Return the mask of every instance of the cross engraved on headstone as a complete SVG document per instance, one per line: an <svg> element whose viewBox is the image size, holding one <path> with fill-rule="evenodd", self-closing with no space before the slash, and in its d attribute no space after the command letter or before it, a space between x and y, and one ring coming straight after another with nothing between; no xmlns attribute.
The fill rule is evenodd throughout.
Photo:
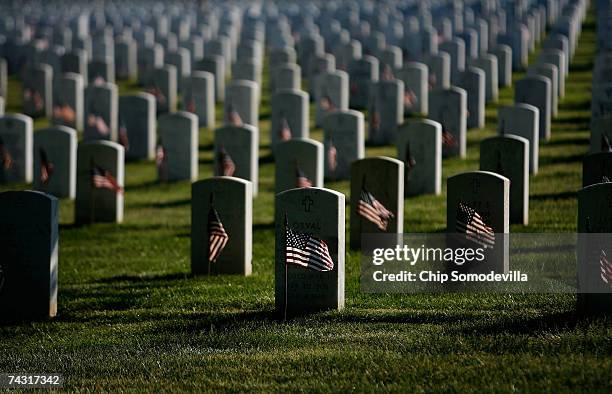
<svg viewBox="0 0 612 394"><path fill-rule="evenodd" d="M306 196L302 201L302 205L304 205L305 212L310 212L310 209L314 202L309 196Z"/></svg>

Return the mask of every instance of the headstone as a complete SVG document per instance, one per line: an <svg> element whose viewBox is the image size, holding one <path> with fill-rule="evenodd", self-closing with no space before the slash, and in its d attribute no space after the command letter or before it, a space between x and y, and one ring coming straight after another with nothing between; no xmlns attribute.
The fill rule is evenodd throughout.
<svg viewBox="0 0 612 394"><path fill-rule="evenodd" d="M485 54L487 55L481 55L479 58L471 60L469 64L474 67L482 69L485 75L485 98L487 103L492 103L497 102L499 94L498 69L498 65L497 58L493 55Z"/></svg>
<svg viewBox="0 0 612 394"><path fill-rule="evenodd" d="M302 187L323 187L323 145L318 141L307 139L295 139L278 143L275 158L275 193L277 194L290 189Z"/></svg>
<svg viewBox="0 0 612 394"><path fill-rule="evenodd" d="M87 68L87 54L84 50L73 49L72 52L67 53L62 56L60 60L62 73L75 73L81 75L84 84L88 81Z"/></svg>
<svg viewBox="0 0 612 394"><path fill-rule="evenodd" d="M583 162L582 187L586 187L594 184L610 182L612 179L612 154L611 150L606 152L602 152L592 153L585 155Z"/></svg>
<svg viewBox="0 0 612 394"><path fill-rule="evenodd" d="M39 192L29 191L8 191L0 194L0 247L3 257L0 263L0 322L13 322L21 320L42 320L56 316L57 312L59 232L58 228L59 214L58 202L56 198Z"/></svg>
<svg viewBox="0 0 612 394"><path fill-rule="evenodd" d="M214 76L215 88L215 98L216 102L223 102L225 98L225 65L224 58L218 55L214 56L208 55L210 54L205 54L204 58L199 61L196 65L196 71L205 71L210 73Z"/></svg>
<svg viewBox="0 0 612 394"><path fill-rule="evenodd" d="M160 181L169 182L173 181L186 180L195 181L198 176L198 123L197 116L188 112L176 112L160 116L158 120L158 144L156 157L158 174Z"/></svg>
<svg viewBox="0 0 612 394"><path fill-rule="evenodd" d="M557 83L558 87L558 96L561 100L565 95L565 80L567 76L565 69L565 57L561 50L554 49L546 49L541 52L539 56L538 61L545 64L548 63L556 66L558 71L557 75L558 77Z"/></svg>
<svg viewBox="0 0 612 394"><path fill-rule="evenodd" d="M432 194L439 195L441 191L442 167L442 126L437 122L427 119L408 121L398 129L397 146L397 156L404 164L404 192L406 196L412 196L424 194Z"/></svg>
<svg viewBox="0 0 612 394"><path fill-rule="evenodd" d="M176 77L176 83L178 91L183 92L183 80L191 74L191 61L190 52L184 48L180 48L174 51L168 52L165 55L165 61L166 65L171 65L175 67Z"/></svg>
<svg viewBox="0 0 612 394"><path fill-rule="evenodd" d="M83 130L83 122L84 100L83 94L84 84L82 75L72 73L66 73L61 75L55 80L53 88L53 111L51 123L55 125L62 125L79 130Z"/></svg>
<svg viewBox="0 0 612 394"><path fill-rule="evenodd" d="M296 63L297 59L297 55L295 50L291 47L285 47L281 48L276 48L270 51L269 59L270 69L280 65Z"/></svg>
<svg viewBox="0 0 612 394"><path fill-rule="evenodd" d="M387 157L372 157L354 161L351 166L350 224L350 248L356 250L361 248L362 234L374 234L378 233L399 234L403 233L404 191L404 165L401 161Z"/></svg>
<svg viewBox="0 0 612 394"><path fill-rule="evenodd" d="M52 69L49 65L44 64L40 64L29 69L24 76L23 85L23 110L24 114L33 117L45 116L50 118L52 114L52 80L53 76Z"/></svg>
<svg viewBox="0 0 612 394"><path fill-rule="evenodd" d="M161 68L155 69L152 73L150 78L145 83L144 90L155 97L157 113L162 114L176 111L177 97L177 77L176 68L170 64Z"/></svg>
<svg viewBox="0 0 612 394"><path fill-rule="evenodd" d="M529 67L527 71L527 76L542 76L546 78L550 81L551 91L551 116L555 119L558 115L558 70L556 66L552 64L546 63L538 63L534 65Z"/></svg>
<svg viewBox="0 0 612 394"><path fill-rule="evenodd" d="M1 60L0 58L0 97L4 98L5 99L7 98L8 82L8 65L6 59L2 58Z"/></svg>
<svg viewBox="0 0 612 394"><path fill-rule="evenodd" d="M593 153L605 151L612 151L612 116L604 116L591 119L591 127L590 148L589 152Z"/></svg>
<svg viewBox="0 0 612 394"><path fill-rule="evenodd" d="M184 84L182 103L183 110L197 115L200 127L214 128L215 123L215 109L214 86L214 75L208 72L200 71L194 71Z"/></svg>
<svg viewBox="0 0 612 394"><path fill-rule="evenodd" d="M369 135L368 141L373 144L378 145L383 145L391 143L395 141L399 124L403 123L404 115L404 86L402 80L393 79L391 80L381 80L371 85L371 97L369 105Z"/></svg>
<svg viewBox="0 0 612 394"><path fill-rule="evenodd" d="M101 222L119 223L123 222L124 202L124 148L115 142L107 141L91 141L79 144L77 154L77 184L75 208L75 224L80 225Z"/></svg>
<svg viewBox="0 0 612 394"><path fill-rule="evenodd" d="M55 126L55 127L39 130L34 134L33 151L33 185L34 189L50 194L58 198L65 198L74 199L76 195L77 136L76 130L63 126Z"/></svg>
<svg viewBox="0 0 612 394"><path fill-rule="evenodd" d="M467 94L465 90L457 87L453 87L449 89L435 89L429 92L429 118L440 123L442 127L442 147L443 157L457 156L464 158L466 154L467 110Z"/></svg>
<svg viewBox="0 0 612 394"><path fill-rule="evenodd" d="M258 62L245 60L242 60L237 62L232 65L232 80L246 80L258 83L259 85L261 82L262 65Z"/></svg>
<svg viewBox="0 0 612 394"><path fill-rule="evenodd" d="M108 84L92 85L85 89L84 117L85 121L83 138L85 141L94 140L106 140L117 141L117 128L118 106L117 85Z"/></svg>
<svg viewBox="0 0 612 394"><path fill-rule="evenodd" d="M32 171L33 127L33 123L30 117L20 114L13 114L9 115L0 116L0 165L0 183L11 182L31 183L33 178Z"/></svg>
<svg viewBox="0 0 612 394"><path fill-rule="evenodd" d="M510 180L500 175L486 171L473 171L461 173L448 178L447 185L447 234L468 234L462 241L470 241L471 247L484 249L483 253L486 259L480 264L472 264L460 267L454 265L455 269L461 268L476 273L507 273L509 268L508 256L509 210ZM476 226L480 229L476 234L470 229Z"/></svg>
<svg viewBox="0 0 612 394"><path fill-rule="evenodd" d="M500 87L507 87L511 86L512 82L512 50L510 46L501 44L491 49L491 53L497 58L498 62L498 81Z"/></svg>
<svg viewBox="0 0 612 394"><path fill-rule="evenodd" d="M446 41L439 45L439 51L448 53L450 57L450 65L451 83L455 84L457 80L458 81L460 73L465 70L465 42L459 38L455 38L451 41Z"/></svg>
<svg viewBox="0 0 612 394"><path fill-rule="evenodd" d="M428 68L428 73L429 77L428 82L430 90L437 88L442 88L446 89L450 87L451 76L450 55L445 52L441 52L437 54L426 55L424 62Z"/></svg>
<svg viewBox="0 0 612 394"><path fill-rule="evenodd" d="M125 150L126 159L135 160L152 160L155 158L156 140L156 103L154 95L142 92L119 97L119 113L118 140L120 144L124 146Z"/></svg>
<svg viewBox="0 0 612 394"><path fill-rule="evenodd" d="M499 136L483 139L480 146L480 170L493 172L508 178L510 182L510 222L524 225L528 225L529 209L529 141L522 137L514 135Z"/></svg>
<svg viewBox="0 0 612 394"><path fill-rule="evenodd" d="M215 176L232 176L250 181L252 184L252 193L255 198L258 193L258 150L259 132L257 128L251 125L245 124L241 126L226 126L215 130L214 137L214 156L213 163Z"/></svg>
<svg viewBox="0 0 612 394"><path fill-rule="evenodd" d="M350 107L356 109L366 108L371 96L370 88L372 84L378 80L379 72L379 61L373 56L366 55L359 59L353 60L349 65L350 99Z"/></svg>
<svg viewBox="0 0 612 394"><path fill-rule="evenodd" d="M429 72L427 67L425 64L416 62L407 62L397 74L398 78L404 82L404 111L409 114L418 114L427 115L428 111Z"/></svg>
<svg viewBox="0 0 612 394"><path fill-rule="evenodd" d="M296 64L285 64L277 67L271 72L270 78L271 92L274 93L281 90L292 89L298 90L301 89L301 68Z"/></svg>
<svg viewBox="0 0 612 394"><path fill-rule="evenodd" d="M227 274L247 276L252 273L252 184L248 181L232 177L215 177L192 183L191 254L191 274ZM219 235L219 223L223 230Z"/></svg>
<svg viewBox="0 0 612 394"><path fill-rule="evenodd" d="M457 78L457 86L465 90L467 94L467 128L483 128L485 124L485 76L483 70L473 67L471 67L460 73Z"/></svg>
<svg viewBox="0 0 612 394"><path fill-rule="evenodd" d="M118 80L135 80L138 74L137 51L137 42L131 39L125 39L115 42L115 75Z"/></svg>
<svg viewBox="0 0 612 394"><path fill-rule="evenodd" d="M547 140L550 139L551 109L551 83L548 78L540 76L528 76L516 82L515 93L515 103L523 103L532 105L539 109L539 137Z"/></svg>
<svg viewBox="0 0 612 394"><path fill-rule="evenodd" d="M349 179L350 175L350 166L353 161L363 158L365 154L364 133L364 116L360 111L348 110L346 111L336 111L326 116L323 121L324 157L325 178L331 180L338 180Z"/></svg>
<svg viewBox="0 0 612 394"><path fill-rule="evenodd" d="M529 165L531 174L537 174L539 165L539 110L534 106L527 104L516 104L513 106L504 106L499 108L498 113L498 133L501 135L516 135L525 138L529 143Z"/></svg>
<svg viewBox="0 0 612 394"><path fill-rule="evenodd" d="M578 311L582 314L592 314L609 313L612 309L612 295L610 291L609 260L610 251L608 250L609 240L607 236L611 231L612 216L609 203L612 199L612 183L607 182L590 185L582 189L578 193L578 273L578 284L577 305Z"/></svg>
<svg viewBox="0 0 612 394"><path fill-rule="evenodd" d="M163 67L164 54L164 50L162 46L158 44L156 44L149 46L139 47L137 54L138 72L138 80L140 85L143 85L152 78L155 69Z"/></svg>
<svg viewBox="0 0 612 394"><path fill-rule="evenodd" d="M240 80L234 80L227 86L226 91L224 107L224 124L235 125L247 124L258 127L259 115L259 87L257 83L252 81L239 79Z"/></svg>
<svg viewBox="0 0 612 394"><path fill-rule="evenodd" d="M317 86L315 90L316 94L316 105L315 122L317 126L321 126L325 116L335 111L343 111L348 110L349 102L349 85L348 74L343 71L337 70L320 74L316 81Z"/></svg>
<svg viewBox="0 0 612 394"><path fill-rule="evenodd" d="M338 310L344 308L345 270L345 198L343 194L328 189L316 188L302 188L289 190L277 195L275 217L276 229L275 262L275 297L276 309L279 314L292 316L325 310ZM286 252L301 248L307 250L304 241L319 248L320 258L302 262L310 267L296 265L301 261L298 254ZM326 265L318 265L317 261L325 261ZM289 263L286 259L290 256Z"/></svg>
<svg viewBox="0 0 612 394"><path fill-rule="evenodd" d="M114 66L113 62L106 60L94 60L88 63L88 70L89 84L93 84L97 85L107 83L115 83L115 73Z"/></svg>
<svg viewBox="0 0 612 394"><path fill-rule="evenodd" d="M591 117L595 118L612 115L612 83L601 83L597 84L593 84L592 88L591 101Z"/></svg>
<svg viewBox="0 0 612 394"><path fill-rule="evenodd" d="M309 138L309 128L308 124L309 120L309 103L308 94L299 90L283 90L273 94L271 102L271 144L274 149L278 142L294 138Z"/></svg>

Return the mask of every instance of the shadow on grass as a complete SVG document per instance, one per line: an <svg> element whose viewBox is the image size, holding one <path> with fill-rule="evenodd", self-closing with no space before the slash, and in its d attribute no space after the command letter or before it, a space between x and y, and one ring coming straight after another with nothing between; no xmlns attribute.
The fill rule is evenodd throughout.
<svg viewBox="0 0 612 394"><path fill-rule="evenodd" d="M199 145L198 150L199 152L212 151L214 148L214 144L212 143L207 144Z"/></svg>
<svg viewBox="0 0 612 394"><path fill-rule="evenodd" d="M582 162L584 158L584 154L574 154L574 155L555 157L546 157L540 158L539 166L544 166L552 164L566 164L578 162Z"/></svg>
<svg viewBox="0 0 612 394"><path fill-rule="evenodd" d="M535 201L555 200L564 199L575 199L577 196L577 192L569 191L571 192L565 192L551 193L531 195L529 196L530 200Z"/></svg>
<svg viewBox="0 0 612 394"><path fill-rule="evenodd" d="M263 155L259 157L259 164L261 165L274 163L274 158L272 154L266 154L268 155Z"/></svg>
<svg viewBox="0 0 612 394"><path fill-rule="evenodd" d="M173 274L153 275L121 275L99 279L93 282L96 283L102 283L109 284L125 282L132 283L154 282L163 281L167 281L182 280L192 278L194 277L190 274L186 273L171 273Z"/></svg>
<svg viewBox="0 0 612 394"><path fill-rule="evenodd" d="M187 199L183 199L171 201L163 202L141 203L137 203L129 204L129 207L148 208L172 208L179 207L191 204L191 199L189 198Z"/></svg>
<svg viewBox="0 0 612 394"><path fill-rule="evenodd" d="M520 334L530 334L546 332L555 332L568 331L576 328L577 325L586 318L582 317L572 310L572 311L559 312L532 318L515 318L511 320L505 320L493 322L487 319L483 319L469 328L463 331L467 333L472 333L476 332L482 335L509 334L515 335Z"/></svg>
<svg viewBox="0 0 612 394"><path fill-rule="evenodd" d="M149 188L162 185L162 184L164 184L157 180L152 180L154 181L149 181L138 184L132 185L127 185L125 188L126 192L128 192L134 190L148 189Z"/></svg>
<svg viewBox="0 0 612 394"><path fill-rule="evenodd" d="M254 224L253 226L253 230L254 232L260 230L267 230L274 229L275 227L274 221L270 223L262 223Z"/></svg>
<svg viewBox="0 0 612 394"><path fill-rule="evenodd" d="M547 147L548 146L579 145L589 144L589 140L588 136L583 138L578 138L560 139L552 140L545 143Z"/></svg>

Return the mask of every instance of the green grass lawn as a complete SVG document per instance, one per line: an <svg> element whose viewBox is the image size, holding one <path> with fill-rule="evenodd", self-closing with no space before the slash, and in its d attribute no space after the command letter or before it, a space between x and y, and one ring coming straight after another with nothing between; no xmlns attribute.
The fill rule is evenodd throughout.
<svg viewBox="0 0 612 394"><path fill-rule="evenodd" d="M66 390L98 391L179 389L196 391L241 390L316 391L340 390L439 391L609 391L612 386L612 331L609 318L581 319L575 315L575 296L570 294L371 295L359 292L360 253L348 252L346 263L346 309L282 322L274 316L274 234L273 211L274 169L269 150L269 97L265 88L261 109L260 194L254 202L253 276L247 277L190 277L190 183L157 184L154 163L129 163L126 167L125 220L121 225L98 224L85 227L73 227L73 201L60 202L59 311L54 321L0 327L0 372L64 373ZM578 215L576 193L581 186L582 156L587 152L589 135L591 76L595 46L594 16L589 13L566 86L567 94L553 123L551 140L540 144L540 173L530 181L530 225L512 225L511 232L574 232ZM442 195L410 198L405 201L405 232L443 231L446 226L445 185ZM503 89L498 104L487 106L487 128L468 132L468 158L443 160L443 178L468 170L478 170L479 142L495 134L497 106L512 103L513 89ZM200 180L212 175L212 130L200 130ZM11 80L7 112L20 111L19 82ZM367 156L395 155L395 147L367 148ZM325 186L347 194L350 184L343 180ZM0 190L25 189L26 185L2 185ZM122 93L136 89L133 85L121 84ZM313 130L312 137L321 141L321 130ZM46 126L46 120L36 120L37 128Z"/></svg>

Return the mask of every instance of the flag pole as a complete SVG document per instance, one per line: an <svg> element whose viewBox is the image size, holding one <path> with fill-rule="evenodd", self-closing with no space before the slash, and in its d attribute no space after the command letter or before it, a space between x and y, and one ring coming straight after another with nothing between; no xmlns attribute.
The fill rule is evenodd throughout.
<svg viewBox="0 0 612 394"><path fill-rule="evenodd" d="M210 278L211 274L211 268L210 249L210 234L208 234L208 255L209 255L207 259L208 263L208 275ZM214 193L211 192L209 199L209 206L210 204L209 210L212 209L214 198ZM207 227L207 232L208 230L208 225Z"/></svg>
<svg viewBox="0 0 612 394"><path fill-rule="evenodd" d="M285 284L285 290L284 294L285 298L284 303L284 321L288 320L287 319L287 314L288 292L288 275L287 258L286 249L287 239L287 235L288 221L286 211L285 214L285 232L284 230L285 236L285 259L284 263L285 277L284 286Z"/></svg>

